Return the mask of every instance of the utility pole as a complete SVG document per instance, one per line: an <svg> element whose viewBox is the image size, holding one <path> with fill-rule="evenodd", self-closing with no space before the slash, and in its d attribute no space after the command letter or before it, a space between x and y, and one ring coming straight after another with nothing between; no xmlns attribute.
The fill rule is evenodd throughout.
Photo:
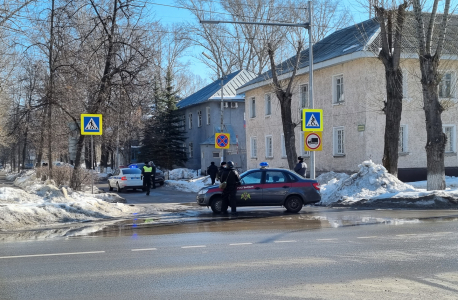
<svg viewBox="0 0 458 300"><path fill-rule="evenodd" d="M301 23L289 23L255 22L233 21L204 20L200 20L200 23L205 24L218 24L222 23L239 24L248 24L257 25L276 26L299 27L304 28L308 30L309 38L309 98L311 108L314 108L313 99L313 50L312 27L312 1L308 1L308 7L309 19L307 23L299 24ZM315 177L315 154L313 150L311 154L310 167L310 176L313 180ZM204 53L203 53L207 58L212 59Z"/></svg>
<svg viewBox="0 0 458 300"><path fill-rule="evenodd" d="M221 84L220 82L221 88L221 100L220 109L221 113L220 120L220 133L223 133L224 110L223 94L224 82L225 75L223 70L222 66L215 61L213 61L211 57L207 54L204 52L201 53L207 58L212 61L217 65L221 72ZM222 147L221 152L221 157L220 162L223 162L224 160L224 150Z"/></svg>

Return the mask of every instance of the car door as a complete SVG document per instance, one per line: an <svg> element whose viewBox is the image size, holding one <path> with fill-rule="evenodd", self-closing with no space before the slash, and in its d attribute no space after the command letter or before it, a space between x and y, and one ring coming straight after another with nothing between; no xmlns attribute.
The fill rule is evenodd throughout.
<svg viewBox="0 0 458 300"><path fill-rule="evenodd" d="M281 205L289 192L290 186L291 186L289 178L283 171L277 170L266 170L265 175L265 180L262 186L263 192L263 198L266 205L278 204Z"/></svg>
<svg viewBox="0 0 458 300"><path fill-rule="evenodd" d="M237 206L251 206L262 205L263 201L262 183L262 179L263 173L260 169L252 172L245 174L241 177L241 185L237 189L236 197L237 201Z"/></svg>
<svg viewBox="0 0 458 300"><path fill-rule="evenodd" d="M112 176L108 179L109 181L110 186L114 188L115 186L116 188L117 178L120 172L118 168L117 170L115 170Z"/></svg>

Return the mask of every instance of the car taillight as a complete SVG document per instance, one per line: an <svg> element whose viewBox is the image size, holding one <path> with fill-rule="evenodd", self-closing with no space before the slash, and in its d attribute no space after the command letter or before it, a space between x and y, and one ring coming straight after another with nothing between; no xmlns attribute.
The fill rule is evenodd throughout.
<svg viewBox="0 0 458 300"><path fill-rule="evenodd" d="M126 178L128 177L124 176L120 178L122 179L120 180L124 180L123 181L128 179Z"/></svg>
<svg viewBox="0 0 458 300"><path fill-rule="evenodd" d="M319 191L320 189L319 183L312 183L313 187L317 190Z"/></svg>

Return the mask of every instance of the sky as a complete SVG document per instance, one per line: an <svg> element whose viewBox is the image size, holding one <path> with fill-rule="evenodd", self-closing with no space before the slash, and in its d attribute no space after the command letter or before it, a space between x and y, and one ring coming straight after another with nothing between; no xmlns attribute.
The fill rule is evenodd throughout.
<svg viewBox="0 0 458 300"><path fill-rule="evenodd" d="M147 0L146 2L149 6L151 10L155 11L156 18L160 20L163 25L171 25L175 23L186 22L186 21L197 22L196 21L192 14L185 9L179 8L180 5L174 3L174 1L168 0ZM195 48L190 50L190 55L183 58L183 61L190 61L192 64L192 71L196 74L207 80L207 82L211 82L209 74L212 71L206 66L193 57L193 55L198 55L202 49ZM355 23L360 22L368 18L368 12L353 0L342 0L346 4L353 13L355 18Z"/></svg>

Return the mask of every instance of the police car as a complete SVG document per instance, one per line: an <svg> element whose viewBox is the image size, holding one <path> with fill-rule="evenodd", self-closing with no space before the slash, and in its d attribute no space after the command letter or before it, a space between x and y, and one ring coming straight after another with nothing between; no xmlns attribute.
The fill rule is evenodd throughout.
<svg viewBox="0 0 458 300"><path fill-rule="evenodd" d="M267 168L268 163L261 163L261 168L248 170L240 175L241 179L241 185L237 187L236 199L238 207L247 206L284 206L288 212L298 213L304 205L317 203L321 201L320 189L319 184L316 180L307 179L287 169L277 168ZM210 206L214 213L222 213L222 191L218 185L214 185L200 189L197 196L197 204L201 206Z"/></svg>
<svg viewBox="0 0 458 300"><path fill-rule="evenodd" d="M116 170L114 174L108 178L108 182L109 190L112 191L115 187L118 192L122 192L129 188L134 190L139 189L143 189L143 182L141 172L141 170L137 168L122 168L117 170Z"/></svg>

